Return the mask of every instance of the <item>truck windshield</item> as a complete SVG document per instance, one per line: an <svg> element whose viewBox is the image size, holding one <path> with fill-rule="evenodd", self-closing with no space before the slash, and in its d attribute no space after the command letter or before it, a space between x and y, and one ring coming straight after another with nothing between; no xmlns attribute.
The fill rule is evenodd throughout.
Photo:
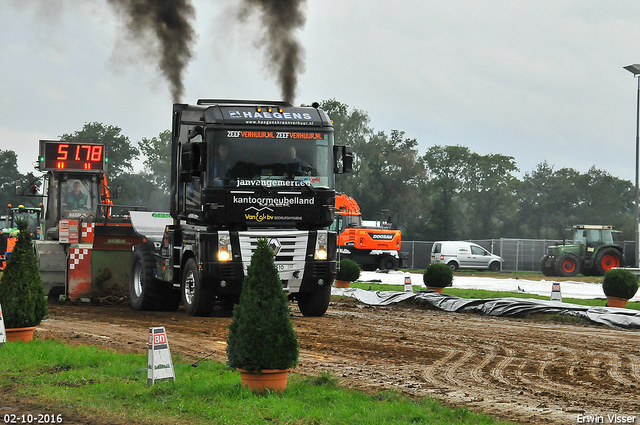
<svg viewBox="0 0 640 425"><path fill-rule="evenodd" d="M205 132L205 139L209 158L207 182L208 186L239 187L262 186L273 188L295 187L306 186L332 188L334 185L332 149L333 143L333 134L324 132L301 131L274 131L270 129L250 131L240 130L216 130Z"/></svg>

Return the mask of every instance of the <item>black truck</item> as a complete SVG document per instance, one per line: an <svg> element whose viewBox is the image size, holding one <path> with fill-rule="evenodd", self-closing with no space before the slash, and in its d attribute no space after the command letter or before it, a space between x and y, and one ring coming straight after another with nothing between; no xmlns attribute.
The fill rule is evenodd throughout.
<svg viewBox="0 0 640 425"><path fill-rule="evenodd" d="M170 214L132 212L132 222L137 231L145 237L145 242L134 247L129 282L129 288L132 307L137 310L176 310L181 301L188 315L210 315L217 301L238 302L243 280L258 239L266 238L273 251L283 287L291 299L297 300L301 313L306 316L322 316L327 309L336 272L336 233L328 229L334 219L335 197L335 174L349 172L352 165L351 147L335 145L332 121L318 105L295 107L285 102L200 99L196 105L174 104L172 125Z"/></svg>

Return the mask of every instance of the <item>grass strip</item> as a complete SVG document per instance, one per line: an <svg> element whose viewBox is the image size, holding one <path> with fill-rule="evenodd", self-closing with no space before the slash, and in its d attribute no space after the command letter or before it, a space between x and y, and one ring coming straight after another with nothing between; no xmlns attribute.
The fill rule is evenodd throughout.
<svg viewBox="0 0 640 425"><path fill-rule="evenodd" d="M218 362L208 361L195 368L174 355L176 381L160 382L151 387L147 386L146 355L123 354L88 346L72 347L58 341L36 339L30 343L12 342L0 347L0 385L3 393L35 399L40 403L64 411L69 420L69 412L82 412L83 416L95 418L97 424L106 421L122 421L130 423L176 424L180 423L201 424L336 424L352 423L373 424L508 424L490 416L474 413L465 408L449 408L430 398L409 398L394 392L382 392L368 394L341 387L338 380L325 371L309 378L292 374L286 392L257 395L241 387L239 373Z"/></svg>

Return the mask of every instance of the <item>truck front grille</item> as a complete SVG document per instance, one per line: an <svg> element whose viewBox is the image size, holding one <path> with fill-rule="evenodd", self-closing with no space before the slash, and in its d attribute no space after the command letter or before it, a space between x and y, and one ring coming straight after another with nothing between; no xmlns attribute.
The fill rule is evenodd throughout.
<svg viewBox="0 0 640 425"><path fill-rule="evenodd" d="M249 231L239 232L239 236L241 256L243 264L246 268L250 262L253 252L257 249L258 239L262 238L266 238L275 242L281 247L275 258L276 264L286 264L291 267L304 266L305 259L308 240L308 232L304 231L293 230L291 231Z"/></svg>

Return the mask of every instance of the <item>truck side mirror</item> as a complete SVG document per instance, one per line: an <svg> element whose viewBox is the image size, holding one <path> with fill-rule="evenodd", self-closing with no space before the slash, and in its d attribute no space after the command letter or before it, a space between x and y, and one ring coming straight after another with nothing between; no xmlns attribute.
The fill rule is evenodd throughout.
<svg viewBox="0 0 640 425"><path fill-rule="evenodd" d="M333 147L334 155L334 174L339 174L348 173L352 171L353 161L353 149L349 146L341 146L337 145Z"/></svg>
<svg viewBox="0 0 640 425"><path fill-rule="evenodd" d="M353 163L353 151L351 146L346 146L344 147L343 156L343 173L348 173L352 171Z"/></svg>
<svg viewBox="0 0 640 425"><path fill-rule="evenodd" d="M200 175L201 163L201 154L200 150L201 144L199 143L188 143L182 144L181 161L181 175L180 179L183 181L191 181L189 180L184 180L183 174L187 173L198 176Z"/></svg>

